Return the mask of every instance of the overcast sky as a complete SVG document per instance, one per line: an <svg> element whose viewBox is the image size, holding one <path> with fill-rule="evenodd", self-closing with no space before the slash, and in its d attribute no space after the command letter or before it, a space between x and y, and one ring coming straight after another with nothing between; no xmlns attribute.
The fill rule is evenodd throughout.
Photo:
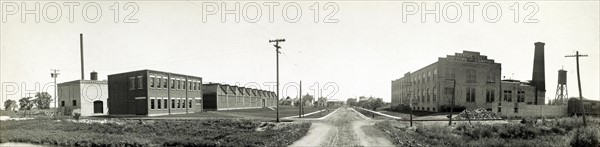
<svg viewBox="0 0 600 147"><path fill-rule="evenodd" d="M535 42L545 42L547 101L555 97L558 70L562 68L568 71L568 82L569 96L577 96L575 59L563 57L576 51L590 56L580 60L583 96L599 100L599 1L569 2L554 1L531 4L519 2L518 22L514 22L514 2L498 2L502 13L495 23L488 22L483 17L494 18L497 14L491 6L486 16L481 8L493 2L477 2L473 10L473 22L469 20L469 7L472 3L456 2L461 8L460 19L453 19L457 13L454 3L440 1L440 22L436 24L434 14L426 15L425 23L421 21L420 11L413 15L407 15L403 21L403 14L408 14L414 9L402 9L404 4L408 7L416 5L422 6L422 2L362 2L350 1L329 3L319 2L319 21L314 23L315 11L314 2L298 1L298 5L303 11L297 22L291 23L297 14L291 1L276 2L273 12L273 23L269 19L269 3L247 1L239 2L242 14L238 23L233 15L227 15L226 22L221 22L221 13L202 7L222 6L222 2L206 3L199 1L186 2L142 1L127 5L125 1L119 1L119 21L114 23L114 2L97 2L102 11L97 22L93 23L96 12L93 6L87 8L87 17L82 16L82 8L93 1L77 2L78 6L74 7L73 22L69 20L69 4L56 1L62 12L60 19L54 19L56 12L55 5L49 1L40 2L42 16L39 23L35 22L34 15L28 14L25 23L21 22L21 12L12 13L14 4L22 7L22 2L12 3L2 1L0 30L2 100L19 98L30 92L44 90L44 85L51 84L50 69L60 69L59 83L80 79L79 34L84 33L85 77L89 80L89 72L97 71L101 80L112 74L144 69L150 69L199 76L206 82L217 82L236 84L259 83L262 89L269 89L270 82L275 82L275 51L269 39L285 38L286 42L280 44L283 48L280 57L280 85L303 80L303 93L314 94L317 89L322 92L317 95L344 100L349 97L366 96L380 97L389 102L391 94L391 81L402 77L404 73L417 70L437 61L441 57L465 50L476 51L502 64L502 76L523 81L531 80ZM122 23L124 19L134 8L139 8L131 18L138 23ZM295 97L296 91L291 89L281 95ZM286 22L282 9L287 3L289 7ZM261 7L261 18L256 18L256 5ZM524 23L523 19L531 13L529 21L537 21L537 23ZM227 9L233 9L235 2L226 2ZM435 2L426 2L427 9L433 9ZM327 15L332 16L329 20L336 23L323 23ZM26 2L27 7L33 9L35 2ZM20 85L16 90L11 86L14 82ZM49 92L53 95L51 86Z"/></svg>

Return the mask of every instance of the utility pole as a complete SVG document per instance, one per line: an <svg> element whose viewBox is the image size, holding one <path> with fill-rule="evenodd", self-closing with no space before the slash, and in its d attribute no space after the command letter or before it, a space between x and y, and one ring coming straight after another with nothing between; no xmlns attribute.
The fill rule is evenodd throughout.
<svg viewBox="0 0 600 147"><path fill-rule="evenodd" d="M84 60L83 45L83 35L81 32L80 37L80 51L81 67L81 80L85 80L84 77Z"/></svg>
<svg viewBox="0 0 600 147"><path fill-rule="evenodd" d="M456 87L456 80L454 79L445 79L448 80L453 81L453 89L452 87L453 91L452 94L451 105L449 117L449 126L453 125L452 124L452 116L454 105L455 97L456 89L455 85Z"/></svg>
<svg viewBox="0 0 600 147"><path fill-rule="evenodd" d="M276 122L280 122L279 117L279 57L280 51L278 50L282 48L278 45L280 41L281 42L285 42L285 39L276 39L274 40L269 40L269 44L270 43L276 42L275 43L274 47L276 48L276 83L277 93L276 91L277 99L276 118Z"/></svg>
<svg viewBox="0 0 600 147"><path fill-rule="evenodd" d="M51 76L54 80L54 87L55 87L54 91L54 95L55 103L54 101L55 107L56 108L58 108L58 100L57 91L58 87L57 86L56 79L57 77L60 73L57 72L61 70L53 69L51 69L51 72L52 70Z"/></svg>
<svg viewBox="0 0 600 147"><path fill-rule="evenodd" d="M589 55L580 55L578 51L577 50L575 55L568 55L564 57L574 57L576 58L577 76L579 92L579 95L581 106L583 117L582 116L583 121L583 125L586 126L586 112L584 108L584 106L582 94L581 83L580 78L579 57L586 57Z"/></svg>
<svg viewBox="0 0 600 147"><path fill-rule="evenodd" d="M302 99L302 83L300 79L299 88L299 117L301 118L303 113L302 112L302 102L303 104Z"/></svg>

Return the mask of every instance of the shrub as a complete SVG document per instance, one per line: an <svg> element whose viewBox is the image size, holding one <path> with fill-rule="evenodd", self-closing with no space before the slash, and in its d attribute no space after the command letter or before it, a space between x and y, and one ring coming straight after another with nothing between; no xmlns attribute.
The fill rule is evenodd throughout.
<svg viewBox="0 0 600 147"><path fill-rule="evenodd" d="M599 132L600 128L592 127L581 127L583 128L578 128L573 135L573 136L570 142L570 145L576 147L595 147L600 146L600 142L598 138L600 137Z"/></svg>
<svg viewBox="0 0 600 147"><path fill-rule="evenodd" d="M81 115L80 113L74 113L73 117L75 120L79 120L79 119Z"/></svg>

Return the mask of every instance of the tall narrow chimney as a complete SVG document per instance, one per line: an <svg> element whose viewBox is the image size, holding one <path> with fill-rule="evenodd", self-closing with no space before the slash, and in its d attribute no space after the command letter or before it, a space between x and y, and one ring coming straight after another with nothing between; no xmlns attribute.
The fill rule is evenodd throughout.
<svg viewBox="0 0 600 147"><path fill-rule="evenodd" d="M538 93L540 92L544 92L546 91L545 86L545 70L544 51L544 47L545 43L541 42L536 42L535 44L534 42L535 48L534 63L533 67L532 80L532 85L535 86L536 92L536 96L535 103L538 104Z"/></svg>
<svg viewBox="0 0 600 147"><path fill-rule="evenodd" d="M83 34L80 34L80 49L81 65L81 80L85 80L84 77L84 60L83 45Z"/></svg>

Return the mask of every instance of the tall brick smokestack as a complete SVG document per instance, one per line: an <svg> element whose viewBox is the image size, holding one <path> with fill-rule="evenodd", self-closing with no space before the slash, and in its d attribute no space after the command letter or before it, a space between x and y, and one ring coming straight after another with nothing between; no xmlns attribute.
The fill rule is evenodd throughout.
<svg viewBox="0 0 600 147"><path fill-rule="evenodd" d="M537 43L534 43L535 47L534 64L533 66L532 81L531 85L535 86L536 90L536 98L535 103L539 105L537 95L540 92L544 92L546 91L545 86L545 70L544 51L544 47L545 43L541 42L536 42Z"/></svg>

